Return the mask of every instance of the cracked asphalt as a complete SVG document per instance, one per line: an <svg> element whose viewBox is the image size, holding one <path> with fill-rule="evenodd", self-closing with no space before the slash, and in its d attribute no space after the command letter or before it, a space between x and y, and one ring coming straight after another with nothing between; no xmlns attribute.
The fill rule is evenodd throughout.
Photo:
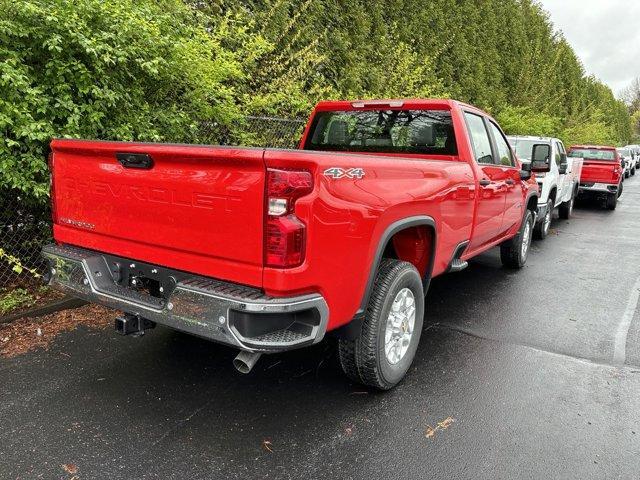
<svg viewBox="0 0 640 480"><path fill-rule="evenodd" d="M0 360L0 479L72 479L62 465L76 465L76 479L351 478L462 478L479 479L542 478L585 479L638 478L640 467L640 310L635 309L640 281L640 178L630 178L615 213L590 204L579 206L571 221L554 220L550 237L534 244L526 268L517 273L501 268L497 250L477 258L466 271L434 279L429 293L422 341L408 378L392 392L374 393L346 381L336 365L330 340L310 349L264 357L249 376L238 375L231 366L235 351L160 327L140 339L118 337L113 331L80 329L58 337L51 349Z"/></svg>

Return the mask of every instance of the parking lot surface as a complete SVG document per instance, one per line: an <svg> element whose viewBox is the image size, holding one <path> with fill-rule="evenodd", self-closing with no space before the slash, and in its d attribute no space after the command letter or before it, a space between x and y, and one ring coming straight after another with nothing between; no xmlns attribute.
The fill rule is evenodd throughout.
<svg viewBox="0 0 640 480"><path fill-rule="evenodd" d="M378 394L348 382L335 364L333 343L328 340L311 349L264 357L250 375L244 376L232 370L233 350L159 327L142 338L118 337L113 331L80 329L60 336L49 349L0 360L0 478L156 479L257 478L577 478L637 478L640 467L640 316L636 308L640 278L640 178L629 179L616 211L608 211L591 204L578 207L570 221L554 220L550 237L534 244L526 267L518 272L502 269L497 250L475 259L466 271L434 279L428 296L425 328L415 362L406 379L393 391Z"/></svg>

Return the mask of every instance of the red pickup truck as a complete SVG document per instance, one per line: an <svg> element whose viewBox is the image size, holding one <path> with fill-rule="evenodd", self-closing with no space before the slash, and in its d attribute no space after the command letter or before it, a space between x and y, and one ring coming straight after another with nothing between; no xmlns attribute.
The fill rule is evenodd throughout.
<svg viewBox="0 0 640 480"><path fill-rule="evenodd" d="M616 210L617 202L623 190L623 170L620 157L616 148L611 146L575 145L569 149L568 157L580 158L584 159L579 188L579 197L594 197L603 201L607 209Z"/></svg>
<svg viewBox="0 0 640 480"><path fill-rule="evenodd" d="M339 338L339 360L346 374L355 381L381 389L391 388L403 378L413 359L422 330L425 296L431 277L465 268L468 259L499 245L504 266L520 269L527 259L538 202L538 189L529 165L521 165L494 119L472 106L449 100L323 101L314 109L297 150L112 142L60 139L51 142L52 200L55 244L43 248L51 267L48 282L67 293L126 312L115 324L120 333L140 334L158 323L240 349L234 363L240 371L249 372L261 354L312 345L331 332ZM535 145L533 171L548 168L549 145Z"/></svg>

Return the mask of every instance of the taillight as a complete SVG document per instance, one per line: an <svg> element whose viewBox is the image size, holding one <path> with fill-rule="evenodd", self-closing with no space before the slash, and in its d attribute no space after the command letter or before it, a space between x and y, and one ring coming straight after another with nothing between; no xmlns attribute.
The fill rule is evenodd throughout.
<svg viewBox="0 0 640 480"><path fill-rule="evenodd" d="M267 184L266 188L267 204L267 209L265 225L265 262L268 267L287 268L298 266L304 262L306 238L306 225L294 214L295 201L299 198L312 192L313 188L313 178L310 172L293 170L267 169Z"/></svg>
<svg viewBox="0 0 640 480"><path fill-rule="evenodd" d="M53 224L57 223L57 213L55 193L54 170L54 155L52 151L48 155L47 164L48 162L50 185L50 202L52 218Z"/></svg>

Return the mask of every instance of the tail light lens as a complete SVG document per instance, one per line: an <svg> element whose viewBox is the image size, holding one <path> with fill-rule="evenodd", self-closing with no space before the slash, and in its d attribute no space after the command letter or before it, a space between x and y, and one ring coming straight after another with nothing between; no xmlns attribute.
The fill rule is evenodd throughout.
<svg viewBox="0 0 640 480"><path fill-rule="evenodd" d="M268 267L289 268L301 265L304 260L306 240L306 226L294 213L296 199L313 192L313 178L310 172L278 169L267 169L267 211L265 225L265 262Z"/></svg>
<svg viewBox="0 0 640 480"><path fill-rule="evenodd" d="M54 155L52 151L48 155L47 164L48 162L50 185L50 204L53 224L57 223L57 213L55 192L54 171Z"/></svg>

